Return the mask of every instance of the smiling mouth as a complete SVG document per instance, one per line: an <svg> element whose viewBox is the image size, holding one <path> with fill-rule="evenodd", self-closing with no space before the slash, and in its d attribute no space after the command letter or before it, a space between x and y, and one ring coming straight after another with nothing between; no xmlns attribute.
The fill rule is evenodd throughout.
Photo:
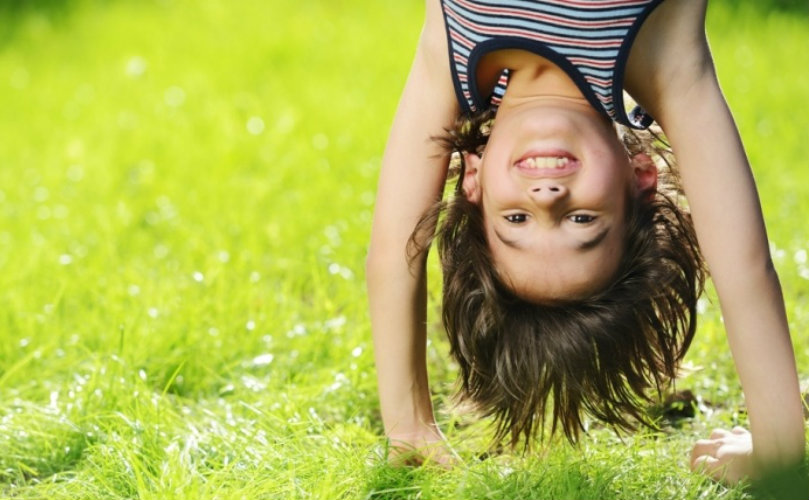
<svg viewBox="0 0 809 500"><path fill-rule="evenodd" d="M514 167L527 175L534 177L559 177L571 174L580 168L580 162L574 157L568 153L560 151L561 152L541 152L543 153L531 152L526 154L514 163Z"/></svg>
<svg viewBox="0 0 809 500"><path fill-rule="evenodd" d="M530 157L517 162L517 166L521 168L538 169L563 169L570 163L570 159L566 157L544 157L540 156L538 157Z"/></svg>

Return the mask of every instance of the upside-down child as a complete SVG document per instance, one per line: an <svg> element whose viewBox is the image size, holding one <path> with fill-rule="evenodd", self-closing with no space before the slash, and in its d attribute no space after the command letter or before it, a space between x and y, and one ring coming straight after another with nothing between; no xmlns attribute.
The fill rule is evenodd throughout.
<svg viewBox="0 0 809 500"><path fill-rule="evenodd" d="M383 422L394 454L421 450L443 461L443 438L433 416L426 366L426 254L433 241L438 247L443 275L442 318L460 374L460 397L495 422L495 440L530 443L547 426L576 440L587 414L620 429L650 422L643 410L651 392L659 394L673 378L695 332L697 303L708 268L719 297L728 339L745 395L751 429L718 430L693 446L691 465L729 482L802 463L805 452L803 416L795 364L780 286L772 261L755 184L735 125L718 85L704 30L706 0L561 0L531 1L427 0L424 28L391 131L382 164L367 266L367 280ZM447 179L457 183L454 195L441 202ZM624 90L641 106L627 114ZM662 127L671 149L652 131Z"/></svg>

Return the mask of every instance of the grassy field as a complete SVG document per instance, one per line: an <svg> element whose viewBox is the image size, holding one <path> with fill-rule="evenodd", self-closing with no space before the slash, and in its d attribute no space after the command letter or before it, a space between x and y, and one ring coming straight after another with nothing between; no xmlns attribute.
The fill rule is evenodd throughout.
<svg viewBox="0 0 809 500"><path fill-rule="evenodd" d="M0 498L52 499L473 498L745 498L742 488L726 489L687 471L687 453L693 440L713 427L745 423L742 400L715 301L706 300L698 336L687 361L700 368L678 384L697 393L704 411L664 433L621 436L597 428L576 448L558 442L543 454L482 456L489 428L449 409L454 374L432 300L429 361L440 422L464 461L452 470L391 468L384 461L363 272L378 167L387 131L419 30L422 7L419 1L85 0L0 9L0 338ZM708 27L722 79L754 164L778 269L783 281L802 380L809 378L809 140L808 14L797 3L781 2L783 9L729 2L712 3Z"/></svg>

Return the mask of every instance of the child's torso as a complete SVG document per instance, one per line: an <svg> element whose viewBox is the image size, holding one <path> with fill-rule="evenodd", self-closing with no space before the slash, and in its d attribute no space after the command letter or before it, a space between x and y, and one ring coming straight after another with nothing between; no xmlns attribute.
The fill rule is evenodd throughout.
<svg viewBox="0 0 809 500"><path fill-rule="evenodd" d="M629 117L623 108L623 72L632 42L646 17L663 0L441 0L448 39L452 75L459 103L465 112L472 113L498 104L505 91L508 75L507 66L492 91L480 88L476 77L481 60L488 54L509 49L517 49L531 52L547 59L565 71L592 105L615 120L630 126L641 127L648 125L649 118L641 115Z"/></svg>

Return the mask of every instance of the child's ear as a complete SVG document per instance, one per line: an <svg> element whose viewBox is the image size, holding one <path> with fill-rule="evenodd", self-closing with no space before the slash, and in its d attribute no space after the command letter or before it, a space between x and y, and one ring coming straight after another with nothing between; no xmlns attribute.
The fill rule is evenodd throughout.
<svg viewBox="0 0 809 500"><path fill-rule="evenodd" d="M653 196L657 189L657 185L658 173L657 168L653 160L646 153L638 153L633 156L630 161L633 171L633 179L638 193L642 195Z"/></svg>
<svg viewBox="0 0 809 500"><path fill-rule="evenodd" d="M480 190L480 186L478 180L478 173L482 160L480 156L474 153L463 153L464 165L464 177L462 181L462 186L466 199L471 202L477 204L480 200L481 195Z"/></svg>

